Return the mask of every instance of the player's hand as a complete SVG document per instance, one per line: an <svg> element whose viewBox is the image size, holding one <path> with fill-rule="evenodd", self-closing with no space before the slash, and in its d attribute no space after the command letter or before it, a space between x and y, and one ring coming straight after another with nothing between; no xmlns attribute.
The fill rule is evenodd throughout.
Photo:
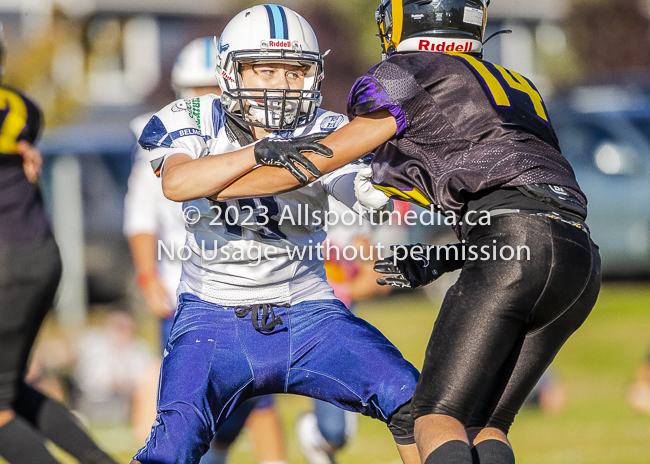
<svg viewBox="0 0 650 464"><path fill-rule="evenodd" d="M28 181L33 184L37 184L39 175L41 174L42 166L42 156L39 149L25 140L17 142L18 154L22 156L23 160L23 168Z"/></svg>
<svg viewBox="0 0 650 464"><path fill-rule="evenodd" d="M254 148L255 159L258 164L283 167L289 170L294 177L302 184L308 183L308 177L301 171L297 165L304 167L310 174L317 178L322 175L321 171L306 157L300 152L313 152L325 157L329 158L333 156L333 152L327 147L321 144L317 143L328 135L327 133L320 133L302 137L298 137L286 140L271 140L265 137L257 143Z"/></svg>
<svg viewBox="0 0 650 464"><path fill-rule="evenodd" d="M393 246L391 250L395 251L395 255L375 262L374 270L387 276L376 279L379 285L390 285L403 288L418 288L433 282L446 272L452 271L461 268L464 260L460 259L462 244L448 245L448 252L442 249L438 252L441 247L419 244Z"/></svg>
<svg viewBox="0 0 650 464"><path fill-rule="evenodd" d="M371 182L372 172L372 168L368 165L364 165L358 172L355 178L354 187L356 198L363 207L369 210L381 211L386 208L390 200L390 198L382 191L376 188Z"/></svg>

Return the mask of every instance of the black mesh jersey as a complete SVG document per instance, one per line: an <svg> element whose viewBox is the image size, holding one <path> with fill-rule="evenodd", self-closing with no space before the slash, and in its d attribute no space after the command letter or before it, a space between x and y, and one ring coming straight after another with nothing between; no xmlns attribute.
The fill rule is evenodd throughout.
<svg viewBox="0 0 650 464"><path fill-rule="evenodd" d="M16 141L24 140L34 144L39 132L41 119L40 110L31 100L16 91L0 86L0 249L17 244L46 239L52 234L46 218L39 189L28 181L23 170L23 159L17 153Z"/></svg>
<svg viewBox="0 0 650 464"><path fill-rule="evenodd" d="M586 207L586 199L576 182L573 170L560 151L557 139L541 97L531 82L518 74L468 55L425 52L394 54L357 80L350 93L348 111L350 118L385 107L397 120L397 136L376 149L372 164L374 185L397 198L406 199L424 206L433 205L442 210L460 215L469 195L498 187L513 187L536 183L552 184L567 187Z"/></svg>

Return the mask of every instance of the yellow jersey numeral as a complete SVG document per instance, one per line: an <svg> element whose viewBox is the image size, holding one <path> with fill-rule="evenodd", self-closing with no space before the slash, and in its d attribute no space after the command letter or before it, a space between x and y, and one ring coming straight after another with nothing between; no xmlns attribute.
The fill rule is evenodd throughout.
<svg viewBox="0 0 650 464"><path fill-rule="evenodd" d="M502 85L493 73L479 60L469 55L452 52L450 54L457 56L463 59L478 72L483 79L496 106L503 107L511 107L510 99ZM537 115L544 120L548 122L548 117L545 111L541 95L531 86L530 82L518 73L508 70L496 64L492 64L500 73L510 88L524 93L529 97Z"/></svg>
<svg viewBox="0 0 650 464"><path fill-rule="evenodd" d="M14 92L0 88L0 153L9 154L17 153L17 140L27 121L27 108L22 98ZM1 117L4 113L4 118Z"/></svg>

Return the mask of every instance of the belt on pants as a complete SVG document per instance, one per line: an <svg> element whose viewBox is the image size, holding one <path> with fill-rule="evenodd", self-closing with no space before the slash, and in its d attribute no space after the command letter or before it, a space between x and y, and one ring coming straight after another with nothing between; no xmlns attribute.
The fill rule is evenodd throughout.
<svg viewBox="0 0 650 464"><path fill-rule="evenodd" d="M545 217L563 222L584 231L585 233L589 234L589 229L584 221L569 218L568 215L561 213L535 210L519 209L503 208L489 211L490 217L506 214L525 214L535 216Z"/></svg>

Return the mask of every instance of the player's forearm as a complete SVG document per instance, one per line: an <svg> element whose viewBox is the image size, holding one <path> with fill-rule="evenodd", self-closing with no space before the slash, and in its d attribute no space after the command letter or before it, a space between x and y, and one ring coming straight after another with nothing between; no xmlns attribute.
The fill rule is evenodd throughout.
<svg viewBox="0 0 650 464"><path fill-rule="evenodd" d="M362 157L395 135L397 127L395 120L387 110L380 111L356 118L349 124L331 133L321 143L331 148L334 154L330 159L314 153L306 153L307 157L316 165L323 174L331 172ZM287 170L273 167L261 167L239 178L231 184L209 197L221 201L246 197L272 195L298 189L301 185ZM310 182L316 179L303 168L304 173L308 175ZM249 147L234 153L245 152Z"/></svg>
<svg viewBox="0 0 650 464"><path fill-rule="evenodd" d="M381 110L358 117L348 124L334 131L324 139L320 143L330 148L335 155L329 159L312 153L307 154L308 158L316 165L323 174L331 172L336 169L360 158L371 152L380 145L389 140L396 134L397 126L395 119L388 110Z"/></svg>
<svg viewBox="0 0 650 464"><path fill-rule="evenodd" d="M172 155L166 160L162 177L162 184L163 192L168 199L179 202L205 197L209 197L218 193L234 181L254 168L256 164L252 146L238 151L214 156L208 156L193 160L187 155L181 153Z"/></svg>
<svg viewBox="0 0 650 464"><path fill-rule="evenodd" d="M232 200L245 198L269 196L293 190L302 186L297 179L286 169L280 167L266 166L262 166L246 174L235 181L216 194L208 197L213 200L220 201ZM310 181L315 179L310 176Z"/></svg>
<svg viewBox="0 0 650 464"><path fill-rule="evenodd" d="M153 234L141 233L129 237L128 240L135 268L136 274L141 275L155 273L156 269L156 248L157 236Z"/></svg>

